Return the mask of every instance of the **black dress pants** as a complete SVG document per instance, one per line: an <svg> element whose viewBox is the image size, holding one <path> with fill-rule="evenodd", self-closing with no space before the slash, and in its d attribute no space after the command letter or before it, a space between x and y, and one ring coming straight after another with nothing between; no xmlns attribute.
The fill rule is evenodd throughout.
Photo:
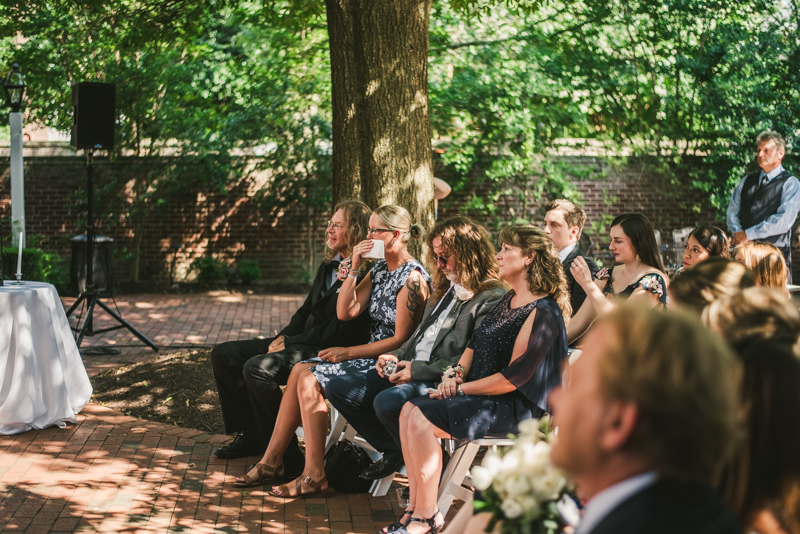
<svg viewBox="0 0 800 534"><path fill-rule="evenodd" d="M282 351L268 354L268 347L274 338L227 342L215 346L210 356L218 389L225 427L227 433L254 431L257 441L266 449L272 435L282 397L280 386L285 385L293 367L298 363L316 356L321 348L302 345L294 345ZM297 438L293 437L284 455L283 462L287 474L300 473L304 466L304 457L299 448Z"/></svg>

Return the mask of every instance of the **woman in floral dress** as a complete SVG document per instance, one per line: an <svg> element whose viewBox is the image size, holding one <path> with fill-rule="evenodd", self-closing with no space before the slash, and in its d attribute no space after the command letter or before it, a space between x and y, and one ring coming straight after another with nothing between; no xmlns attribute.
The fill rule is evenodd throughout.
<svg viewBox="0 0 800 534"><path fill-rule="evenodd" d="M306 462L302 475L288 484L273 487L272 493L278 496L294 496L319 495L329 492L324 472L323 457L328 421L327 407L324 396L324 386L331 377L351 372L365 372L374 367L378 356L399 347L410 337L420 320L430 291L430 277L424 267L412 257L407 248L408 240L422 238L422 228L412 223L409 211L397 206L383 206L374 211L370 218L367 239L356 246L337 301L337 314L340 320L349 320L368 312L374 321L369 344L351 347L331 347L320 352L318 357L295 366L289 378L270 443L262 459L246 476L236 479L236 485L243 486L263 485L266 481L283 477L282 455L296 429L302 423L305 438ZM367 276L356 285L357 274L363 263L364 257L375 245L373 240L382 242L385 258L378 261Z"/></svg>
<svg viewBox="0 0 800 534"><path fill-rule="evenodd" d="M579 257L571 264L571 271L575 279L586 292L587 298L572 319L567 330L569 342L573 343L586 332L596 318L614 309L620 301L630 299L647 302L665 309L668 305L667 280L652 224L645 216L637 213L628 213L617 217L612 222L610 233L611 241L609 249L618 265L600 270L594 280L585 261Z"/></svg>

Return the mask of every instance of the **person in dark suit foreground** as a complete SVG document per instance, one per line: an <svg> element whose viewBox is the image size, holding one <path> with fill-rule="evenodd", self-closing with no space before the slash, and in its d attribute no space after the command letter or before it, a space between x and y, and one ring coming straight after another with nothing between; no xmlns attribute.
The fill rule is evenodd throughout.
<svg viewBox="0 0 800 534"><path fill-rule="evenodd" d="M551 452L552 461L571 476L586 507L575 534L733 534L743 532L733 513L711 487L735 440L737 428L737 364L729 348L694 317L626 305L599 319L588 335L582 354L572 365L562 386L553 390L549 396L559 434Z"/></svg>
<svg viewBox="0 0 800 534"><path fill-rule="evenodd" d="M215 346L210 355L218 388L226 432L239 434L232 444L214 450L214 454L221 458L230 459L263 454L271 438L282 396L280 386L286 384L289 375L295 364L317 356L319 351L334 346L350 346L363 344L369 341L371 320L368 314L364 314L351 321L338 320L336 310L339 290L348 272L352 248L366 236L372 210L360 201L345 201L334 207L334 214L327 228L328 256L318 269L312 288L304 303L291 318L290 322L276 337L228 342ZM298 473L303 470L304 458L295 437L283 457L287 473Z"/></svg>
<svg viewBox="0 0 800 534"><path fill-rule="evenodd" d="M380 356L376 368L365 373L351 373L332 379L326 387L326 395L330 402L371 445L385 454L383 458L365 470L361 477L369 479L378 479L393 473L403 465L399 431L399 416L405 402L424 393L427 388L434 388L441 379L443 369L456 364L472 336L473 331L507 291L505 284L499 281L494 249L486 229L466 217L456 216L436 224L427 238L431 261L430 270L435 282L435 291L428 303L420 324L410 338L398 349ZM389 361L397 363L397 371L387 376L382 371Z"/></svg>
<svg viewBox="0 0 800 534"><path fill-rule="evenodd" d="M544 230L550 237L558 251L559 259L562 263L567 280L573 317L577 312L586 298L586 292L575 279L570 269L572 262L578 257L582 257L586 261L593 278L600 269L593 259L585 255L578 245L586 217L583 209L566 199L556 199L551 201L545 206L546 212Z"/></svg>

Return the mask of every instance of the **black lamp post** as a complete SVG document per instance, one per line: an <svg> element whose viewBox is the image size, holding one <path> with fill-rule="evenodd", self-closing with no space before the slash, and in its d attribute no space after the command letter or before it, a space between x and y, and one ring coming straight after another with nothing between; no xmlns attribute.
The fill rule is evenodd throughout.
<svg viewBox="0 0 800 534"><path fill-rule="evenodd" d="M21 106L24 93L27 86L24 82L24 78L17 63L13 63L11 72L7 76L4 81L3 86L6 96L6 102L13 112L19 112Z"/></svg>

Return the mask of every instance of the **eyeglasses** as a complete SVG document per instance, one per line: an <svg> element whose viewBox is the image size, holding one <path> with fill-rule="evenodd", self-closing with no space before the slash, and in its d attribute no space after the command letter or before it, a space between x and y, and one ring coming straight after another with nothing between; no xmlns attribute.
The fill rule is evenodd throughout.
<svg viewBox="0 0 800 534"><path fill-rule="evenodd" d="M367 232L368 234L372 234L384 232L393 232L393 230L381 228L369 228Z"/></svg>
<svg viewBox="0 0 800 534"><path fill-rule="evenodd" d="M439 256L434 253L430 253L432 254L433 261L437 263L441 261L445 266L448 262L451 255L443 255Z"/></svg>
<svg viewBox="0 0 800 534"><path fill-rule="evenodd" d="M335 223L332 221L328 221L327 224L327 228L332 228L336 230L344 228L345 225L339 223Z"/></svg>

